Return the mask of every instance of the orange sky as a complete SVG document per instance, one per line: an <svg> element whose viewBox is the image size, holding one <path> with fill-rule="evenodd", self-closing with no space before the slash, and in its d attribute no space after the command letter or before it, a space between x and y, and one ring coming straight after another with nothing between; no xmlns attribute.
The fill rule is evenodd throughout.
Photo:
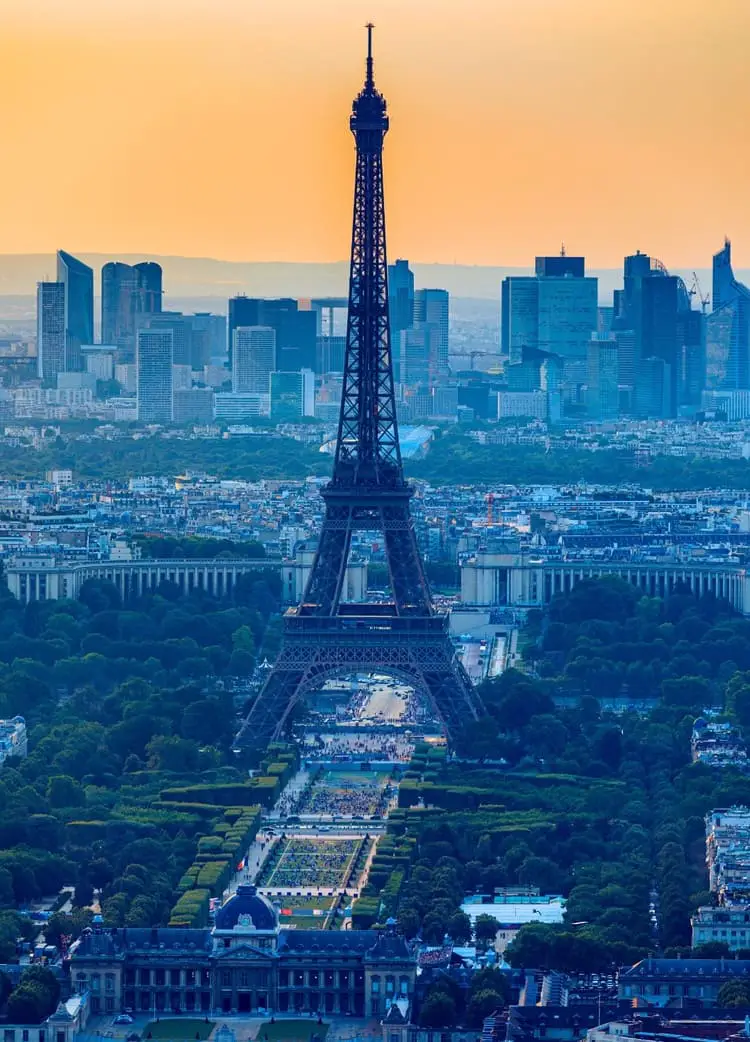
<svg viewBox="0 0 750 1042"><path fill-rule="evenodd" d="M726 233L733 238L735 264L750 267L750 0L0 0L0 253L51 251L149 252L241 260L335 260L348 253L353 163L347 111L363 75L364 21L375 21L376 80L389 101L392 128L385 144L389 255L439 262L529 264L536 253L555 252L561 240L596 265L615 265L638 247L677 267L707 265Z"/></svg>

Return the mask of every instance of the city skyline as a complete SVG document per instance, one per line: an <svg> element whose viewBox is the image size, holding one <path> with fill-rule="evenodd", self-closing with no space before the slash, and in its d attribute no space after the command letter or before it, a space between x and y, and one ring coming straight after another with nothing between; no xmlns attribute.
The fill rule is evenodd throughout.
<svg viewBox="0 0 750 1042"><path fill-rule="evenodd" d="M725 233L734 239L738 269L750 261L750 206L742 189L750 148L738 130L750 93L742 62L750 10L738 0L644 3L600 5L589 0L518 5L469 0L459 23L448 2L431 3L429 21L386 0L350 4L344 17L331 0L309 11L296 0L245 9L234 0L176 5L170 0L148 5L148 33L143 33L145 3L42 2L32 14L19 0L9 0L0 50L0 109L12 162L0 177L5 252L50 252L66 242L73 252L198 254L244 261L333 261L345 257L351 216L339 201L349 196L351 147L339 110L357 73L356 46L363 21L375 20L378 73L396 121L385 153L390 255L441 263L526 264L533 253L554 253L562 240L596 266L615 266L626 252L640 247L666 259L671 267L692 266L715 251ZM49 154L55 155L55 190L49 191Z"/></svg>

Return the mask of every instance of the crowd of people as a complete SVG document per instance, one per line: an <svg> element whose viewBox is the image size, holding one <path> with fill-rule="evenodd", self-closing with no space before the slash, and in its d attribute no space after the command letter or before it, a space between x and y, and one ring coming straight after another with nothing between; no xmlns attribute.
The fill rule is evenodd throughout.
<svg viewBox="0 0 750 1042"><path fill-rule="evenodd" d="M306 735L303 747L303 754L306 759L329 760L343 759L357 761L369 759L394 762L410 762L414 747L414 741L410 736L394 734L362 734L343 733L335 734Z"/></svg>
<svg viewBox="0 0 750 1042"><path fill-rule="evenodd" d="M359 775L337 771L328 771L314 782L301 799L298 808L299 813L309 815L351 816L358 818L382 817L388 803L390 788L386 775L363 772Z"/></svg>
<svg viewBox="0 0 750 1042"><path fill-rule="evenodd" d="M349 869L361 843L361 839L324 839L299 837L281 840L262 867L258 883L265 888L335 888L343 885Z"/></svg>

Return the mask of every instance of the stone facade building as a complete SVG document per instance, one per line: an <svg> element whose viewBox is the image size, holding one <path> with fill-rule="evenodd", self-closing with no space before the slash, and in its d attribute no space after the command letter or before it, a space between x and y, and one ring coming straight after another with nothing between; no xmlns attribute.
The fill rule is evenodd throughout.
<svg viewBox="0 0 750 1042"><path fill-rule="evenodd" d="M97 922L71 947L71 981L75 992L90 991L93 1012L111 1013L127 1009L155 1014L175 1011L204 1013L301 1012L377 1017L384 1016L397 998L412 1002L416 973L416 956L391 920L383 930L280 930L277 910L251 886L243 885L216 913L214 929L152 928L108 928Z"/></svg>

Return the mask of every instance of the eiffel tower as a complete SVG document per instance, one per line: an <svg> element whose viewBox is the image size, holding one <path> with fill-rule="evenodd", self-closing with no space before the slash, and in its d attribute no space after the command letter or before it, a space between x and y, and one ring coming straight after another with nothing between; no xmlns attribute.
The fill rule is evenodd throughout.
<svg viewBox="0 0 750 1042"><path fill-rule="evenodd" d="M382 672L409 683L428 703L450 739L483 713L481 702L449 639L447 615L435 611L423 569L409 507L412 491L404 479L397 427L390 339L382 158L383 140L389 125L385 99L376 89L373 76L372 28L369 24L365 85L354 101L349 126L356 140L356 167L344 382L332 479L321 493L327 507L318 547L300 606L286 611L280 655L234 742L237 748L265 749L268 742L282 736L297 701L332 677L355 673ZM353 531L382 531L393 601L374 604L351 604L341 601Z"/></svg>

